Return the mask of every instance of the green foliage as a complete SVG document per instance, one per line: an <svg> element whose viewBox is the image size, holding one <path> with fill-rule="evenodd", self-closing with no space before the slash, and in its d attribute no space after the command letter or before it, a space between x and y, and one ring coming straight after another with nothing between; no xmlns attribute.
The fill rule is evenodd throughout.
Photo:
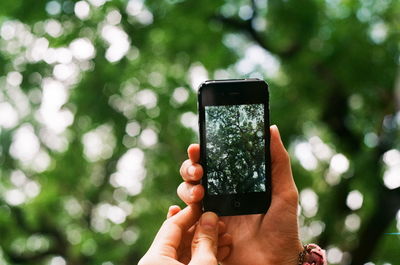
<svg viewBox="0 0 400 265"><path fill-rule="evenodd" d="M146 251L171 204L182 204L175 194L180 181L179 164L186 159L186 147L197 140L196 115L196 85L208 78L229 78L258 77L268 80L271 96L271 120L279 126L282 137L292 157L293 171L300 194L300 223L303 242L318 242L329 251L331 264L398 263L400 259L398 248L400 237L384 233L398 231L400 227L399 153L400 145L399 24L400 2L392 0L342 1L307 0L265 1L113 0L53 1L14 0L0 2L0 264L66 264L135 264Z"/></svg>
<svg viewBox="0 0 400 265"><path fill-rule="evenodd" d="M260 104L253 104L249 105L213 106L206 106L205 109L207 149L207 162L208 192L211 194L231 194L257 192L261 192L265 191L265 142L264 123L263 119L264 115L264 105Z"/></svg>

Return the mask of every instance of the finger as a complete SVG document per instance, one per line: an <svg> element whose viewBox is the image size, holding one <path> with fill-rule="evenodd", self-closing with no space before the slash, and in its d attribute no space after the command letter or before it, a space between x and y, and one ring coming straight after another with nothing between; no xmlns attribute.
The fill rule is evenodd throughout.
<svg viewBox="0 0 400 265"><path fill-rule="evenodd" d="M165 221L164 222L156 236L150 249L158 254L162 254L166 256L174 257L181 241L183 233L196 223L199 218L201 214L201 210L199 205L192 204L187 207Z"/></svg>
<svg viewBox="0 0 400 265"><path fill-rule="evenodd" d="M289 196L291 200L296 199L297 189L294 182L292 173L291 169L290 158L288 153L285 148L281 139L279 131L277 125L273 125L270 127L271 141L270 148L271 152L272 176L272 197L281 197L285 195Z"/></svg>
<svg viewBox="0 0 400 265"><path fill-rule="evenodd" d="M191 245L194 233L197 226L197 223L190 227L189 230L185 233L184 234L181 243L178 250L178 253L181 253L179 258L178 256L178 259L179 261L184 264L188 264L190 262L191 256Z"/></svg>
<svg viewBox="0 0 400 265"><path fill-rule="evenodd" d="M223 221L219 221L218 223L218 227L219 235L221 235L225 233L226 233L226 226L224 222Z"/></svg>
<svg viewBox="0 0 400 265"><path fill-rule="evenodd" d="M177 193L180 199L186 203L187 205L200 202L204 196L204 189L202 185L200 184L195 185L187 182L183 182L178 186L177 191Z"/></svg>
<svg viewBox="0 0 400 265"><path fill-rule="evenodd" d="M219 220L218 225L218 233L219 231L218 241L217 260L220 261L224 260L229 254L232 243L232 236L229 234L225 233L221 233L221 226L224 231L226 228L220 225L223 224L225 227L225 224ZM184 241L182 241L180 247L179 252L184 254L180 258L179 256L179 261L184 264L188 264L190 262L191 256L190 250L191 248L192 239L197 225L194 225L189 229L184 237ZM230 250L226 253L227 251L225 250Z"/></svg>
<svg viewBox="0 0 400 265"><path fill-rule="evenodd" d="M173 216L178 213L181 209L180 207L176 205L171 205L173 206L170 206L168 211L167 218L169 218Z"/></svg>
<svg viewBox="0 0 400 265"><path fill-rule="evenodd" d="M231 247L227 246L222 246L224 247L219 247L217 251L217 260L219 261L223 261L229 256L231 249Z"/></svg>
<svg viewBox="0 0 400 265"><path fill-rule="evenodd" d="M200 219L199 224L196 229L194 237L192 243L192 259L190 263L192 265L202 265L204 264L217 265L217 259L216 257L217 253L218 239L218 217L215 213L211 212L207 212L202 215Z"/></svg>
<svg viewBox="0 0 400 265"><path fill-rule="evenodd" d="M179 248L179 253L183 253L183 254L180 258L179 256L179 261L184 264L188 264L190 262L191 256L191 252L190 252L192 240L194 235L195 230L197 225L196 224L189 228L189 229L185 234ZM232 243L232 239L231 235L226 233L226 226L224 222L220 221L218 223L218 248L231 245Z"/></svg>
<svg viewBox="0 0 400 265"><path fill-rule="evenodd" d="M199 162L200 158L200 145L198 144L191 144L188 148L187 152L188 154L189 159L194 163L195 163Z"/></svg>
<svg viewBox="0 0 400 265"><path fill-rule="evenodd" d="M229 234L228 233L224 233L224 234L219 236L218 239L218 247L229 246L231 246L233 241L232 236Z"/></svg>
<svg viewBox="0 0 400 265"><path fill-rule="evenodd" d="M201 165L196 163L193 163L191 160L187 159L182 164L180 170L180 174L185 181L190 182L197 182L202 178L203 174L203 169Z"/></svg>

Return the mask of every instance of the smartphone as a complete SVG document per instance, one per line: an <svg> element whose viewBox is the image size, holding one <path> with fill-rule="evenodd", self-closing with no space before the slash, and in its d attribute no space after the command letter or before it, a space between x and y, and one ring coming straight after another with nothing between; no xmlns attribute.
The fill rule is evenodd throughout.
<svg viewBox="0 0 400 265"><path fill-rule="evenodd" d="M257 79L231 79L229 80L212 80L206 81L199 86L198 95L200 150L201 155L200 162L204 171L202 181L205 191L205 195L202 202L204 211L212 211L221 216L227 216L264 213L268 210L271 199L271 179L269 117L269 95L267 82Z"/></svg>

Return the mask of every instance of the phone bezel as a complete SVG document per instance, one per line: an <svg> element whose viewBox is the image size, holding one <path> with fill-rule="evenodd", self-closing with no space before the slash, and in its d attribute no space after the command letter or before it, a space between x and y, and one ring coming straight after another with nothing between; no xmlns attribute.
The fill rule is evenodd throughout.
<svg viewBox="0 0 400 265"><path fill-rule="evenodd" d="M203 200L203 211L212 211L221 216L225 216L266 213L268 209L271 201L271 172L269 118L269 93L267 83L262 80L256 79L231 79L229 80L210 80L205 82L200 85L198 93L199 126L200 136L200 163L203 167L204 172L202 182L205 192ZM266 184L265 182L266 191L241 194L209 195L207 191L207 173L206 150L205 113L205 106L232 105L239 105L241 104L264 104L264 124L265 146Z"/></svg>

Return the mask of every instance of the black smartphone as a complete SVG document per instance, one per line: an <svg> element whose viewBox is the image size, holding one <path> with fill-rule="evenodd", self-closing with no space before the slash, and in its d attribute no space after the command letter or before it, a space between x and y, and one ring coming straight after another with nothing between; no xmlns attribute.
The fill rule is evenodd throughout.
<svg viewBox="0 0 400 265"><path fill-rule="evenodd" d="M201 155L200 162L204 171L202 181L205 191L203 202L203 211L212 211L221 216L226 216L265 213L269 207L271 199L271 178L269 118L269 95L267 82L257 79L233 79L228 80L209 80L200 85L198 95L200 150Z"/></svg>

